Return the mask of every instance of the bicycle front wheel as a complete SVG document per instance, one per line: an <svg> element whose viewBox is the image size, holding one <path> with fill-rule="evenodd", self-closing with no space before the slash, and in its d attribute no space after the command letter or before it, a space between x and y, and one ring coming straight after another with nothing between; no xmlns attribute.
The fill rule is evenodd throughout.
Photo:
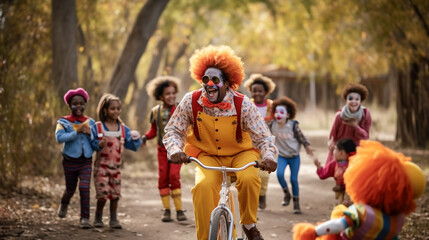
<svg viewBox="0 0 429 240"><path fill-rule="evenodd" d="M229 225L230 221L228 219L229 214L228 213L225 209L219 208L218 207L213 215L213 219L211 219L210 225L209 240L227 240L228 238L228 233L233 229L229 229Z"/></svg>

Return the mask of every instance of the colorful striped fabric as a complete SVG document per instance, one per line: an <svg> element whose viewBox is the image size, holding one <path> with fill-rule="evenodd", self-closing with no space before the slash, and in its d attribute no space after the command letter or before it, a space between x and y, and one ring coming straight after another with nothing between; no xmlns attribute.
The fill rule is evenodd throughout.
<svg viewBox="0 0 429 240"><path fill-rule="evenodd" d="M90 198L90 186L92 166L92 158L86 158L82 157L78 159L74 159L67 157L63 157L63 163L65 178L66 188L63 194L61 202L63 204L69 204L71 199L75 192L79 182L80 201L81 209L81 217L85 218L89 218Z"/></svg>
<svg viewBox="0 0 429 240"><path fill-rule="evenodd" d="M363 240L366 239L396 239L404 223L405 215L403 214L392 216L386 214L377 209L370 207L372 206L361 204L355 204L348 208L344 213L348 221L346 222L352 222L352 225L347 228L344 235L342 234L343 239Z"/></svg>

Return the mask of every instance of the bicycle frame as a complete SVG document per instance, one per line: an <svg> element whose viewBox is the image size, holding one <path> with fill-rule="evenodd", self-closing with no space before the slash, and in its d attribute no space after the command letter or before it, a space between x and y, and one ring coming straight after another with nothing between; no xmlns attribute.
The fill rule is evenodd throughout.
<svg viewBox="0 0 429 240"><path fill-rule="evenodd" d="M222 179L221 189L219 193L220 195L220 199L217 207L212 211L210 219L210 222L212 222L215 211L220 208L224 209L227 211L230 218L231 219L228 230L228 239L232 240L232 235L233 231L232 231L234 223L234 219L232 211L229 208L227 204L228 200L229 200L230 192L229 186L227 184L227 172L238 172L248 168L248 167L253 166L258 167L258 163L257 161L253 162L251 162L239 168L230 168L223 166L219 167L207 166L202 163L197 159L189 156L188 158L188 162L192 161L196 163L202 167L203 168L208 170L221 171L222 173ZM211 224L210 227L211 229Z"/></svg>

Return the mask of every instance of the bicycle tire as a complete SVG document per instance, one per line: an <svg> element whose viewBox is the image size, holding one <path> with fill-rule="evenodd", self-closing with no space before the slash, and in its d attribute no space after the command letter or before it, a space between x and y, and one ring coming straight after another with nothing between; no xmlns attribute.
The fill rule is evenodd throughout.
<svg viewBox="0 0 429 240"><path fill-rule="evenodd" d="M213 214L213 218L210 224L210 227L209 240L227 240L228 236L230 220L228 220L229 216L228 212L224 209L220 208L215 210L217 211Z"/></svg>

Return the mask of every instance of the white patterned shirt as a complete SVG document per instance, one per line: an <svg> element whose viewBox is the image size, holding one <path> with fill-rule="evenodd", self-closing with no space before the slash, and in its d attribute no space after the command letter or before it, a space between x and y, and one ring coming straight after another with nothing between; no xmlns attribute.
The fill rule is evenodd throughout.
<svg viewBox="0 0 429 240"><path fill-rule="evenodd" d="M260 150L262 160L268 159L274 161L277 159L278 150L274 143L274 136L272 135L258 109L250 100L247 96L244 96L241 111L241 126L243 131L248 132L252 140L252 144L254 148ZM167 148L168 158L175 153L182 152L184 147L188 128L193 126L192 97L192 92L185 95L177 107L173 115L165 128L165 134L163 140L164 146ZM234 103L234 95L236 94L233 90L228 89L222 102L228 102L231 104L231 108L227 110L220 109L216 107L212 108L204 107L202 103L202 97L207 95L204 88L200 97L197 101L203 108L203 113L216 117L225 117L238 115Z"/></svg>

